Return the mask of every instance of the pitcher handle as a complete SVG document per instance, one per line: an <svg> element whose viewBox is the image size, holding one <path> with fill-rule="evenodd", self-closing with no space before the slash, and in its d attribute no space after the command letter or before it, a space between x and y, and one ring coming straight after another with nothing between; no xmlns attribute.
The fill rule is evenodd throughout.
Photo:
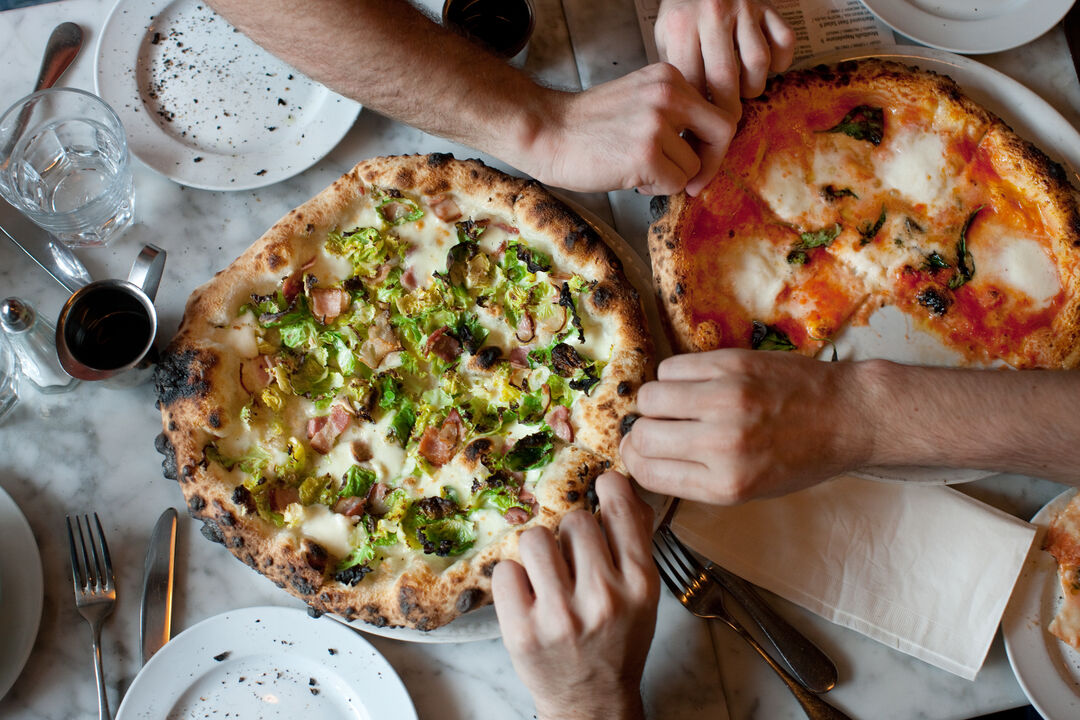
<svg viewBox="0 0 1080 720"><path fill-rule="evenodd" d="M152 244L145 244L134 262L128 277L129 282L141 288L146 295L153 301L157 293L162 275L167 254L165 250Z"/></svg>

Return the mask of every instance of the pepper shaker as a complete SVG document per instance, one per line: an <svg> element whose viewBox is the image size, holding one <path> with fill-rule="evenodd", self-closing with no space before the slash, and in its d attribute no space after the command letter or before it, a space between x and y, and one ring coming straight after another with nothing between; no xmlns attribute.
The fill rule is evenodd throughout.
<svg viewBox="0 0 1080 720"><path fill-rule="evenodd" d="M8 297L0 305L0 326L16 355L22 375L30 381L38 391L49 394L63 392L73 389L79 381L67 374L60 365L55 344L55 327L45 319L39 318L33 307L27 302L15 297Z"/></svg>

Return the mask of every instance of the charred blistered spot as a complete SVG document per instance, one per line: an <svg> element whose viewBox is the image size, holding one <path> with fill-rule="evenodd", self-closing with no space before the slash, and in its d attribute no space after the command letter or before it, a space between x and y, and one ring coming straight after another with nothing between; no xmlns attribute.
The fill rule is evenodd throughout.
<svg viewBox="0 0 1080 720"><path fill-rule="evenodd" d="M168 430L171 431L175 431L179 428L176 422L170 418L168 424Z"/></svg>
<svg viewBox="0 0 1080 720"><path fill-rule="evenodd" d="M485 595L483 591L478 588L468 588L460 593L457 598L455 604L456 610L460 613L466 613L479 605L483 602Z"/></svg>
<svg viewBox="0 0 1080 720"><path fill-rule="evenodd" d="M298 575L293 575L289 580L290 584L297 593L305 596L314 594L316 589L308 579Z"/></svg>
<svg viewBox="0 0 1080 720"><path fill-rule="evenodd" d="M669 240L664 242L667 249L671 250L675 249L676 245L674 241Z"/></svg>
<svg viewBox="0 0 1080 720"><path fill-rule="evenodd" d="M305 541L305 546L304 559L308 566L317 572L321 573L325 572L328 560L328 553L322 545L309 541Z"/></svg>
<svg viewBox="0 0 1080 720"><path fill-rule="evenodd" d="M474 357L474 361L477 367L482 370L491 370L502 357L502 350L497 346L487 346L479 350Z"/></svg>
<svg viewBox="0 0 1080 720"><path fill-rule="evenodd" d="M599 501L595 489L595 478L591 478L586 486L585 497L587 505L590 512L595 512L599 506Z"/></svg>
<svg viewBox="0 0 1080 720"><path fill-rule="evenodd" d="M670 304L676 304L678 301L677 295L673 293L669 295L668 299Z"/></svg>
<svg viewBox="0 0 1080 720"><path fill-rule="evenodd" d="M354 586L362 580L367 574L371 572L371 568L366 565L355 565L338 572L334 574L334 580L345 585Z"/></svg>
<svg viewBox="0 0 1080 720"><path fill-rule="evenodd" d="M578 501L581 496L579 491L575 489L567 492L566 496L566 500L570 503L574 503Z"/></svg>
<svg viewBox="0 0 1080 720"><path fill-rule="evenodd" d="M481 568L481 572L484 577L490 578L492 575L496 565L498 564L498 560L493 560L484 564Z"/></svg>
<svg viewBox="0 0 1080 720"><path fill-rule="evenodd" d="M325 614L325 611L317 608L310 604L307 609L307 614L311 617L317 619L321 617Z"/></svg>
<svg viewBox="0 0 1080 720"><path fill-rule="evenodd" d="M220 413L218 409L215 409L209 413L207 418L208 424L213 428L218 429L222 426Z"/></svg>
<svg viewBox="0 0 1080 720"><path fill-rule="evenodd" d="M454 160L454 156L449 153L432 153L427 156L427 163L430 167L437 168L441 167Z"/></svg>
<svg viewBox="0 0 1080 720"><path fill-rule="evenodd" d="M229 542L229 547L235 549L239 549L245 546L245 541L243 537L239 535L234 535Z"/></svg>
<svg viewBox="0 0 1080 720"><path fill-rule="evenodd" d="M178 480L178 470L176 458L175 449L163 432L155 437L154 443L156 451L163 455L162 466L162 472L164 477L171 480Z"/></svg>
<svg viewBox="0 0 1080 720"><path fill-rule="evenodd" d="M592 300L594 305L600 309L605 309L610 303L614 295L611 289L605 285L600 284L596 287L592 293Z"/></svg>
<svg viewBox="0 0 1080 720"><path fill-rule="evenodd" d="M217 506L218 510L216 517L217 522L224 527L233 527L236 523L236 518L231 512L223 508L218 501L215 501L215 505Z"/></svg>
<svg viewBox="0 0 1080 720"><path fill-rule="evenodd" d="M488 438L477 438L471 442L465 447L464 452L465 459L473 464L486 455L490 453L493 448L493 442Z"/></svg>
<svg viewBox="0 0 1080 720"><path fill-rule="evenodd" d="M196 350L187 350L177 353L167 353L161 357L153 375L158 408L165 407L180 399L205 396L209 391L209 386L204 377L204 371L217 363L214 358L200 355Z"/></svg>
<svg viewBox="0 0 1080 720"><path fill-rule="evenodd" d="M201 511L205 508L206 504L205 500L200 495L194 495L189 498L188 503L189 512L193 515Z"/></svg>
<svg viewBox="0 0 1080 720"><path fill-rule="evenodd" d="M619 431L621 436L624 436L629 433L639 417L637 414L630 413L623 416L619 424Z"/></svg>
<svg viewBox="0 0 1080 720"><path fill-rule="evenodd" d="M378 627L385 627L389 622L387 618L380 613L380 609L373 605L366 605L363 609L366 621Z"/></svg>
<svg viewBox="0 0 1080 720"><path fill-rule="evenodd" d="M677 296L681 296L685 294L685 290L681 282L676 284L675 289L675 293Z"/></svg>
<svg viewBox="0 0 1080 720"><path fill-rule="evenodd" d="M585 364L582 358L573 347L565 343L558 343L552 349L551 354L552 362L557 373L563 377L571 377L577 369L584 367Z"/></svg>
<svg viewBox="0 0 1080 720"><path fill-rule="evenodd" d="M399 595L399 609L404 616L411 619L413 615L422 611L416 600L416 589L407 585L403 585L400 590Z"/></svg>
<svg viewBox="0 0 1080 720"><path fill-rule="evenodd" d="M195 473L196 467L190 464L186 464L180 471L180 482L185 483L189 481L193 477Z"/></svg>
<svg viewBox="0 0 1080 720"><path fill-rule="evenodd" d="M415 184L415 174L411 168L405 167L399 167L394 178L394 184L399 187L412 188Z"/></svg>
<svg viewBox="0 0 1080 720"><path fill-rule="evenodd" d="M947 312L952 302L950 298L933 287L928 287L918 293L916 297L919 304L931 311L934 315L942 316Z"/></svg>
<svg viewBox="0 0 1080 720"><path fill-rule="evenodd" d="M658 219L667 212L669 205L669 197L665 195L658 195L650 198L649 205L649 209L651 217L654 220Z"/></svg>
<svg viewBox="0 0 1080 720"><path fill-rule="evenodd" d="M257 510L254 497L248 488L243 485L238 485L234 490L231 498L233 503L239 507L243 508L248 514L254 514Z"/></svg>
<svg viewBox="0 0 1080 720"><path fill-rule="evenodd" d="M286 261L278 254L273 252L268 254L266 261L267 266L271 271L276 272L286 264Z"/></svg>
<svg viewBox="0 0 1080 720"><path fill-rule="evenodd" d="M257 563L255 558L252 554L248 553L242 558L242 561L250 567L255 568Z"/></svg>
<svg viewBox="0 0 1080 720"><path fill-rule="evenodd" d="M201 531L203 536L212 542L225 545L225 535L219 526L213 520L205 519Z"/></svg>
<svg viewBox="0 0 1080 720"><path fill-rule="evenodd" d="M616 388L617 395L624 397L629 396L633 391L633 385L628 381L623 380L619 382Z"/></svg>

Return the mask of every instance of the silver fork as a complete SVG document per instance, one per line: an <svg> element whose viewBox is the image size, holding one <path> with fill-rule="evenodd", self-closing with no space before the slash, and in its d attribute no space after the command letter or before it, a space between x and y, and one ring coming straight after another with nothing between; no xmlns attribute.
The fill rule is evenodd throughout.
<svg viewBox="0 0 1080 720"><path fill-rule="evenodd" d="M669 530L658 532L653 539L653 558L662 580L682 604L695 615L704 618L722 620L752 646L781 678L788 687L811 720L851 720L848 716L805 688L783 669L725 607L722 587Z"/></svg>
<svg viewBox="0 0 1080 720"><path fill-rule="evenodd" d="M70 516L66 517L75 598L78 611L91 627L96 679L98 688L99 720L111 720L103 672L100 640L102 624L113 611L116 600L116 590L113 569L107 543L99 518L95 512L96 536L88 515L84 517L89 544L83 532L83 523L77 515L74 532ZM78 550L76 546L75 535L78 535Z"/></svg>

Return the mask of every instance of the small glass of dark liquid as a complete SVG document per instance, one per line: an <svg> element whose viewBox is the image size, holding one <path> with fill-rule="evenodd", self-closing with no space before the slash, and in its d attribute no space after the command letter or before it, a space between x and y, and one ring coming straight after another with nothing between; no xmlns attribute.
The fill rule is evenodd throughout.
<svg viewBox="0 0 1080 720"><path fill-rule="evenodd" d="M528 43L534 28L534 11L532 0L446 0L442 13L443 23L485 47L498 56L517 64L523 63Z"/></svg>
<svg viewBox="0 0 1080 720"><path fill-rule="evenodd" d="M121 386L134 385L149 379L158 357L154 345L157 328L157 317L154 300L162 274L166 255L163 249L146 244L136 260L127 279L98 280L82 287L69 298L61 311L56 326L57 355L61 365L69 375L83 380L104 381Z"/></svg>

